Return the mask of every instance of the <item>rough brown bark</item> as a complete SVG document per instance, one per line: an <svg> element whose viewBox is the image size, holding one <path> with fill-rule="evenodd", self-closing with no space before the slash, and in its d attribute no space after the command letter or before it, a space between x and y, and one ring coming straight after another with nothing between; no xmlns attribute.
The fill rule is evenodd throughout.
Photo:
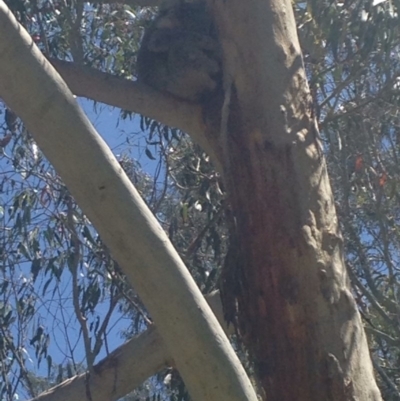
<svg viewBox="0 0 400 401"><path fill-rule="evenodd" d="M342 253L342 239L339 229L325 163L315 123L290 1L274 0L232 0L228 3L221 0L208 0L216 17L224 51L226 73L232 80L230 107L226 137L220 137L224 148L222 162L231 205L236 223L235 244L237 265L224 273L228 284L225 288L226 302L238 301L239 327L244 342L253 353L256 368L268 401L381 400L375 381L366 339L356 304L351 293Z"/></svg>

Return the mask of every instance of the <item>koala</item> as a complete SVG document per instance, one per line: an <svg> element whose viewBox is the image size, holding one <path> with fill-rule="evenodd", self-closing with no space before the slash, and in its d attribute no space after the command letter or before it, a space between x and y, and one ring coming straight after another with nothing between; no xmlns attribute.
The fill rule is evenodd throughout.
<svg viewBox="0 0 400 401"><path fill-rule="evenodd" d="M159 13L144 34L137 58L137 80L159 90L168 93L184 100L196 102L201 101L216 90L221 80L221 53L215 29L205 4L204 0L165 0L160 7Z"/></svg>

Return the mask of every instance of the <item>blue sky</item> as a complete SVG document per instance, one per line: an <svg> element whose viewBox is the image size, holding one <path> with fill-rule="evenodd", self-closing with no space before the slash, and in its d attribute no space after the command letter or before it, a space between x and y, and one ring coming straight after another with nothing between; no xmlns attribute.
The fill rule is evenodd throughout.
<svg viewBox="0 0 400 401"><path fill-rule="evenodd" d="M54 296L53 291L56 282L48 287L45 297L41 298L43 284L49 277L40 277L34 286L40 301L37 305L37 310L34 317L38 319L37 324L44 326L46 333L51 333L51 340L48 351L54 363L61 363L65 366L70 350L74 348L74 362L86 364L82 337L80 333L80 328L71 303L71 276L67 270L62 275L61 282ZM94 103L85 99L77 100L88 116L95 128L104 139L118 158L122 152L139 162L142 170L152 175L158 162L149 159L145 154L146 144L146 134L142 133L139 126L140 116L129 118L124 120L120 118L120 109ZM120 334L121 330L128 328L131 322L128 318L124 318L115 310L108 327L107 344L109 353L125 341ZM44 359L38 370L34 347L27 345L27 368L40 375L47 376L47 364ZM30 263L20 263L16 277L19 281L30 275L31 268ZM96 310L98 314L104 316L108 309L108 301L103 305L99 305ZM96 359L96 363L106 355L106 350L104 346L100 354ZM21 389L19 393L20 399L26 398L27 394ZM32 329L31 339L36 329L36 325ZM67 326L67 337L65 331L65 326ZM64 302L58 299L70 300Z"/></svg>

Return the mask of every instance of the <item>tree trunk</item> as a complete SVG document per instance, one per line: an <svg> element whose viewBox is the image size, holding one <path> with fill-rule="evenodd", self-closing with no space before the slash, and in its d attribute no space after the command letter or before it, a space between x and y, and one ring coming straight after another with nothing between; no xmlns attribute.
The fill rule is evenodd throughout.
<svg viewBox="0 0 400 401"><path fill-rule="evenodd" d="M221 0L209 0L221 35L227 77L232 79L230 104L227 127L221 129L222 164L236 226L235 248L238 252L235 266L227 266L224 276L227 284L224 289L229 314L233 299L237 300L239 317L238 322L242 338L254 356L256 370L269 401L380 400L381 396L376 385L366 339L357 306L351 293L342 252L342 239L338 226L334 203L314 117L290 0L232 0L228 3Z"/></svg>

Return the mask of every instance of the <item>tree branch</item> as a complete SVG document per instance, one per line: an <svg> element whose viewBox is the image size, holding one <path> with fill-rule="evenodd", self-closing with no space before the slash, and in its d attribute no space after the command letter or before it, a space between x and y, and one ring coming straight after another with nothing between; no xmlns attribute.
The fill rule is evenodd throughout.
<svg viewBox="0 0 400 401"><path fill-rule="evenodd" d="M172 359L154 325L145 332L130 340L116 349L94 367L90 382L90 390L92 398L97 401L114 401L131 392L147 379L168 365L173 365ZM69 401L82 398L83 393L86 389L86 372L65 381L35 397L32 401ZM216 291L206 296L207 301L227 334L234 334L233 326L227 326L224 320L219 291Z"/></svg>
<svg viewBox="0 0 400 401"><path fill-rule="evenodd" d="M83 211L92 222L130 282L134 284L137 291L157 325L163 340L173 356L176 365L193 400L226 401L250 401L258 399L247 376L227 338L187 269L163 230L142 199L112 153L78 105L65 83L43 56L24 28L20 26L4 2L0 1L0 94L6 103L22 120L48 159L58 172Z"/></svg>
<svg viewBox="0 0 400 401"><path fill-rule="evenodd" d="M219 157L215 153L216 146L212 137L205 137L205 126L200 105L183 101L155 90L145 85L129 80L113 76L90 67L50 58L50 61L60 74L74 94L79 97L84 97L113 106L147 116L168 126L177 128L189 134L210 156L214 163L218 163Z"/></svg>
<svg viewBox="0 0 400 401"><path fill-rule="evenodd" d="M147 331L132 339L116 349L102 361L93 367L93 373L90 377L89 383L91 396L93 400L100 401L111 401L119 399L132 391L148 378L167 365L167 361L169 356L159 333L152 327ZM87 387L87 374L83 373L65 381L41 394L30 401L69 401L81 399L86 392Z"/></svg>

